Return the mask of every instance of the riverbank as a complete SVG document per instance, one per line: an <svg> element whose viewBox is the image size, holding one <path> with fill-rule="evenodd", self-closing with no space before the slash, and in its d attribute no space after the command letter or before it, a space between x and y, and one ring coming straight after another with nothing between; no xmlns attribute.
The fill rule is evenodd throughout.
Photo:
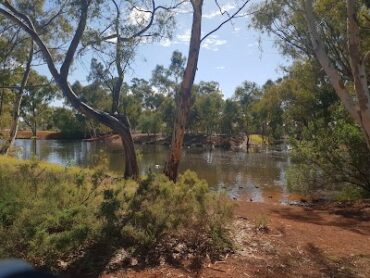
<svg viewBox="0 0 370 278"><path fill-rule="evenodd" d="M255 151L257 151L267 144L267 138L257 134L249 135L249 141L247 136L232 136L220 134L211 135L195 134L186 134L184 140L184 146L189 147L221 148L237 151L247 151L247 147ZM120 137L114 134L107 134L92 138L72 138L69 136L57 131L37 131L36 138L40 140L79 140L104 142L109 146L115 149L122 149L122 143ZM150 145L170 145L172 137L160 134L155 134L133 133L132 136L135 144ZM19 130L17 134L17 139L32 139L33 137L31 130ZM2 133L6 133L6 131L2 131Z"/></svg>
<svg viewBox="0 0 370 278"><path fill-rule="evenodd" d="M100 274L102 277L221 277L269 277L273 278L298 277L370 277L370 201L366 201L354 203L330 203L304 207L292 206L286 206L276 203L256 203L242 200L237 202L236 213L236 219L233 226L236 231L235 241L238 248L235 254L229 255L224 260L215 262L206 261L198 272L185 265L179 266L165 265L141 269L136 268Z"/></svg>
<svg viewBox="0 0 370 278"><path fill-rule="evenodd" d="M257 151L263 147L266 143L267 139L260 135L255 134L250 136L249 139L245 136L230 136L221 134L208 136L201 134L186 134L184 138L184 146L187 147L219 148L229 149L235 151L247 151L248 145L249 143L249 148ZM135 144L150 145L170 145L171 141L171 137L159 134L153 135L149 135L141 133L133 133L132 136ZM104 142L113 149L121 149L122 145L121 138L117 135L104 135L96 138L86 139L86 141L99 141Z"/></svg>
<svg viewBox="0 0 370 278"><path fill-rule="evenodd" d="M36 136L37 139L44 140L59 140L66 139L64 135L60 132L54 131L37 131ZM30 130L19 130L17 133L17 139L31 139L33 138L32 131Z"/></svg>
<svg viewBox="0 0 370 278"><path fill-rule="evenodd" d="M114 195L113 204L124 204L137 188L137 184L106 176L98 170L86 170L76 167L66 167L44 162L24 161L0 156L0 197L0 217L3 226L0 230L4 244L0 248L0 255L22 257L35 264L45 264L45 260L52 262L57 259L59 268L67 267L69 261L77 262L67 269L71 277L252 277L370 277L370 200L355 202L297 202L301 206L283 205L271 194L261 202L256 202L246 194L233 201L235 216L230 227L236 251L223 257L218 261L211 261L207 258L196 268L185 260L170 263L171 259L160 265L140 265L135 257L127 257L127 252L121 248L109 250L113 240L103 242L95 249L85 249L93 242L100 242L104 224L104 218L100 209L102 204L110 204L110 198L105 201L105 192L126 192L122 195ZM156 210L164 214L172 212L179 204L181 197L169 210L167 205ZM182 251L178 244L168 256L172 258ZM186 232L186 239L197 226L189 226L190 230ZM144 197L145 209L151 199ZM190 261L190 255L194 257L194 253L184 253ZM76 260L75 256L87 259L83 261ZM190 181L194 179L191 173L187 175ZM155 201L154 208L163 203ZM172 183L164 192L170 192ZM214 218L218 213L209 213ZM160 186L167 181L161 179ZM180 188L187 188L191 185L187 184ZM202 182L195 178L196 184ZM33 232L24 234L24 230ZM142 210L135 208L135 212Z"/></svg>

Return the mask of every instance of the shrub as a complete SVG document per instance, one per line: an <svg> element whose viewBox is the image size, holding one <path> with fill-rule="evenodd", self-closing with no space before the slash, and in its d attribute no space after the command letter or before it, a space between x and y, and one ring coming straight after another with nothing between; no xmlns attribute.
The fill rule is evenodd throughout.
<svg viewBox="0 0 370 278"><path fill-rule="evenodd" d="M165 251L181 245L183 250L214 257L231 247L231 242L229 238L228 224L232 218L233 207L229 199L224 195L210 192L207 184L204 180L200 180L194 172L187 171L180 176L177 183L170 182L167 177L160 175L155 176L151 175L141 182L134 196L129 205L128 212L122 231L122 236L132 242L136 252L144 254L153 258L152 251L159 248Z"/></svg>
<svg viewBox="0 0 370 278"><path fill-rule="evenodd" d="M333 120L327 125L323 124L319 121L311 123L307 129L303 133L305 139L293 142L294 146L293 157L295 164L291 166L287 173L288 187L293 190L305 193L309 193L318 190L343 191L349 192L348 188L352 188L350 191L355 192L357 196L364 196L370 194L370 153L366 145L365 141L359 128L344 118L339 116L335 115Z"/></svg>
<svg viewBox="0 0 370 278"><path fill-rule="evenodd" d="M56 266L58 260L69 256L75 251L85 245L98 234L102 223L96 219L95 214L97 210L95 207L98 200L83 202L90 193L91 189L89 184L83 181L81 177L85 175L78 168L68 168L33 161L21 162L14 159L0 157L0 236L1 240L0 257L19 257L38 265Z"/></svg>
<svg viewBox="0 0 370 278"><path fill-rule="evenodd" d="M164 254L170 254L181 246L182 254L192 253L198 257L209 255L215 257L233 246L229 238L228 224L231 220L233 207L228 198L222 194L210 192L205 181L201 180L192 172L187 172L179 177L179 181L175 184L162 175L150 175L139 183L129 180L114 179L107 175L103 168L84 170L72 167L64 167L37 161L22 161L10 158L0 157L0 258L16 257L24 259L36 265L55 269L61 260L72 263L77 254L82 254L95 243L104 242L106 248L119 248L124 247L134 255L149 258L157 259Z"/></svg>

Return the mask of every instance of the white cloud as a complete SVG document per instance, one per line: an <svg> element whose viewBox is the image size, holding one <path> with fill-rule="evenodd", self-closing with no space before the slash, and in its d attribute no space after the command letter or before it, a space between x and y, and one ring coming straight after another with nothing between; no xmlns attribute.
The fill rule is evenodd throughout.
<svg viewBox="0 0 370 278"><path fill-rule="evenodd" d="M176 35L176 38L180 41L178 42L188 43L190 40L191 35L191 31L192 30L188 29L182 34L180 34Z"/></svg>
<svg viewBox="0 0 370 278"><path fill-rule="evenodd" d="M191 6L190 2L190 1L183 4L173 12L177 13L175 14L189 14L193 12L192 6Z"/></svg>
<svg viewBox="0 0 370 278"><path fill-rule="evenodd" d="M152 13L143 11L141 10L145 10L145 8L141 9L136 9L134 8L129 15L129 20L130 24L134 25L138 25L140 26L146 24L149 20L151 16L151 14Z"/></svg>
<svg viewBox="0 0 370 278"><path fill-rule="evenodd" d="M225 68L225 66L218 66L217 65L216 70L224 70Z"/></svg>
<svg viewBox="0 0 370 278"><path fill-rule="evenodd" d="M215 17L220 16L222 15L219 9L212 11L208 13L203 14L203 16L204 18L211 19ZM223 14L225 12L230 12L232 10L236 8L236 6L230 3L228 4L224 4L226 5L221 6L221 10Z"/></svg>
<svg viewBox="0 0 370 278"><path fill-rule="evenodd" d="M107 40L107 42L116 43L117 42L117 38L111 38Z"/></svg>
<svg viewBox="0 0 370 278"><path fill-rule="evenodd" d="M160 45L164 47L170 47L173 43L170 39L166 38L160 41Z"/></svg>
<svg viewBox="0 0 370 278"><path fill-rule="evenodd" d="M175 44L185 44L185 45L189 44L190 39L191 37L191 33L190 29L186 29L183 33L176 35L175 40L165 39L160 42L160 45L164 47L169 47ZM213 51L219 51L219 47L226 44L228 42L225 40L221 39L216 35L212 35L210 36L204 40L201 46L202 48Z"/></svg>
<svg viewBox="0 0 370 278"><path fill-rule="evenodd" d="M210 36L204 40L203 45L202 43L202 48L209 49L207 50L217 51L219 50L219 46L225 45L228 42L225 40L219 39L217 35L212 35Z"/></svg>

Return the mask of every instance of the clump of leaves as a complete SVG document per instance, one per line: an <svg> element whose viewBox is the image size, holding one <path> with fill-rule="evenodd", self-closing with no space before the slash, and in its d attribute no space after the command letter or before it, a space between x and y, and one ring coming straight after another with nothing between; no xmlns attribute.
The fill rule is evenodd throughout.
<svg viewBox="0 0 370 278"><path fill-rule="evenodd" d="M122 236L132 243L134 253L144 255L145 259L155 259L160 254L159 250L166 252L172 252L174 248L180 248L183 253L190 252L197 256L201 254L204 256L208 255L214 258L232 247L228 227L232 217L233 206L228 198L221 194L210 192L206 182L198 178L194 172L187 171L179 177L178 182L174 183L162 175L150 175L140 183L136 192L128 207L128 213L125 217L125 224L122 229Z"/></svg>
<svg viewBox="0 0 370 278"><path fill-rule="evenodd" d="M113 245L106 248L125 247L130 254L149 262L157 262L160 257L167 256L172 257L175 252L178 260L191 253L195 258L202 258L208 255L215 258L232 248L228 227L232 217L233 205L227 196L210 191L206 182L198 178L196 174L189 171L180 176L177 183L170 182L164 175L150 175L139 183L131 180L111 179L99 166L95 171L61 167L37 161L26 162L0 157L0 258L18 257L40 266L46 266L52 269L61 261L69 261L95 243L103 242Z"/></svg>
<svg viewBox="0 0 370 278"><path fill-rule="evenodd" d="M58 260L66 258L95 238L100 232L102 224L96 217L99 198L93 198L87 202L83 202L89 194L91 189L85 180L86 173L81 170L69 169L35 161L6 163L5 159L1 158L0 163L0 235L1 241L0 258L19 257L37 265L47 265L50 269L57 265Z"/></svg>
<svg viewBox="0 0 370 278"><path fill-rule="evenodd" d="M292 190L307 194L320 190L343 192L345 196L349 191L357 193L351 196L363 197L370 193L370 154L365 141L359 128L344 117L338 110L332 117L332 119L328 124L321 121L312 122L303 133L303 140L293 142L294 146L293 158L295 162L290 168L287 173L288 183L288 187Z"/></svg>

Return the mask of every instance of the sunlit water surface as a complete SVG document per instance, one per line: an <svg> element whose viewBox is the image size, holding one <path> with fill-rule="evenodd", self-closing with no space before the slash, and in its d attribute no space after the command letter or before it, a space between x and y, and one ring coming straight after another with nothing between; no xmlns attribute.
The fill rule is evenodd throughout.
<svg viewBox="0 0 370 278"><path fill-rule="evenodd" d="M186 148L183 153L180 170L190 169L198 173L200 177L205 179L214 190L225 190L232 196L236 198L245 198L251 201L266 201L272 199L283 202L291 197L287 190L285 173L290 162L289 156L286 152L276 151L267 151L256 153L233 152L219 149L209 150L198 148ZM122 151L118 149L112 149L102 142L69 141L57 140L35 140L16 140L17 156L22 159L27 159L33 156L35 152L39 159L64 165L75 165L83 167L92 167L97 161L96 157L106 157L109 169L118 175L122 173L123 158ZM168 154L168 147L160 145L141 145L136 147L141 152L140 168L143 175L149 171L158 172L162 170Z"/></svg>

